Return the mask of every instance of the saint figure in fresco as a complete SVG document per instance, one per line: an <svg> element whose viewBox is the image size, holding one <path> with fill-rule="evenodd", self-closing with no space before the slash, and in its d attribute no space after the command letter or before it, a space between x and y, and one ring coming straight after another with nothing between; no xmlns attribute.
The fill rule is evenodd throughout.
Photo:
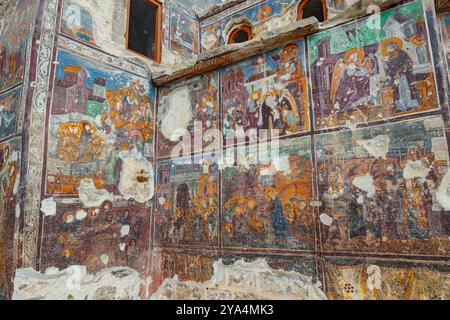
<svg viewBox="0 0 450 320"><path fill-rule="evenodd" d="M16 116L14 112L14 110L9 110L12 105L12 101L10 100L6 102L4 101L0 103L0 137L5 137L14 133L16 121Z"/></svg>
<svg viewBox="0 0 450 320"><path fill-rule="evenodd" d="M418 99L418 93L415 84L415 77L413 71L413 61L406 51L402 50L403 46L401 39L393 37L385 40L382 45L382 54L386 57L385 66L386 73L389 77L389 84L392 88L394 92L394 100L397 110L404 111L416 108L419 106Z"/></svg>
<svg viewBox="0 0 450 320"><path fill-rule="evenodd" d="M266 96L262 105L261 105L258 118L259 118L258 123L258 128L267 130L271 128L271 122L273 118L272 111L272 109L268 100L269 100L268 97L270 96Z"/></svg>
<svg viewBox="0 0 450 320"><path fill-rule="evenodd" d="M92 135L91 130L89 123L85 122L82 122L81 126L82 128L82 132L80 138L80 151L78 160L81 162L90 161L94 158L93 153L94 149L93 147L94 139Z"/></svg>
<svg viewBox="0 0 450 320"><path fill-rule="evenodd" d="M247 126L249 128L256 128L258 123L258 112L260 108L260 105L259 100L255 99L250 102L246 112Z"/></svg>
<svg viewBox="0 0 450 320"><path fill-rule="evenodd" d="M284 215L282 202L280 198L276 193L275 189L269 189L267 192L267 197L271 202L272 225L275 235L280 236L287 235L288 227L288 221Z"/></svg>
<svg viewBox="0 0 450 320"><path fill-rule="evenodd" d="M373 67L373 63L369 57L365 57L363 50L359 48L353 48L346 52L344 58L339 59L334 68L332 78L330 93L330 99L334 107L342 111L346 111L360 107L370 99L370 78Z"/></svg>

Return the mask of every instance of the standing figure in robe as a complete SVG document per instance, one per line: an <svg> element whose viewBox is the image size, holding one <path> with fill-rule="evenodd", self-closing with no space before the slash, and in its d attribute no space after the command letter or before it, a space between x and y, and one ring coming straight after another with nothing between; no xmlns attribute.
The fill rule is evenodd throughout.
<svg viewBox="0 0 450 320"><path fill-rule="evenodd" d="M415 83L415 77L413 71L413 62L412 60L406 51L402 50L403 44L399 38L388 38L383 44L383 54L388 57L385 63L385 68L386 72L389 77L389 85L394 89L394 101L398 111L405 111L419 107L418 94Z"/></svg>

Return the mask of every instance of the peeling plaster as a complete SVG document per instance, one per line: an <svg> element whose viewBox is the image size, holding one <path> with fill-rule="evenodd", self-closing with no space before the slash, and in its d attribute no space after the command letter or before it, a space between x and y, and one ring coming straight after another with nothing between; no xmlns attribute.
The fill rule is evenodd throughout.
<svg viewBox="0 0 450 320"><path fill-rule="evenodd" d="M358 145L362 146L369 154L377 158L381 158L385 160L386 160L386 156L389 149L390 138L386 135L379 135L372 139L362 140L357 141Z"/></svg>
<svg viewBox="0 0 450 320"><path fill-rule="evenodd" d="M409 159L403 171L403 177L406 179L412 179L417 178L426 179L427 176L431 169L424 166L421 160L414 161L410 160Z"/></svg>
<svg viewBox="0 0 450 320"><path fill-rule="evenodd" d="M17 270L15 278L13 300L134 300L139 299L139 292L141 281L139 275L135 270L125 267L116 267L105 269L95 275L89 275L85 266L72 266L64 270L60 271L56 268L48 268L45 274L40 273L30 268Z"/></svg>
<svg viewBox="0 0 450 320"><path fill-rule="evenodd" d="M274 270L269 267L265 259L259 259L249 263L240 260L230 266L224 265L221 259L214 263L214 274L210 280L202 283L190 281L183 282L179 280L177 276L172 279L166 279L157 291L152 295L151 300L173 300L177 299L196 300L205 299L212 300L231 299L229 300L250 299L268 299L275 300L279 299L294 300L326 300L326 295L321 291L321 282L313 283L312 278L293 271Z"/></svg>
<svg viewBox="0 0 450 320"><path fill-rule="evenodd" d="M108 200L113 202L114 198L113 195L106 190L102 189L97 189L92 179L82 179L78 188L79 192L79 197L84 206L91 208L95 207L99 207L103 202Z"/></svg>
<svg viewBox="0 0 450 320"><path fill-rule="evenodd" d="M135 148L131 151L122 151L119 155L123 162L123 168L120 177L119 190L126 200L133 199L138 202L144 203L152 199L154 195L154 174L153 165L139 153Z"/></svg>
<svg viewBox="0 0 450 320"><path fill-rule="evenodd" d="M375 195L376 191L376 190L373 177L369 174L365 174L367 175L355 177L352 183L352 184L359 189L366 192L367 193L367 197L371 198Z"/></svg>
<svg viewBox="0 0 450 320"><path fill-rule="evenodd" d="M450 179L450 167L447 172L444 176L440 185L436 193L436 198L440 206L446 210L450 210L450 197L449 193Z"/></svg>
<svg viewBox="0 0 450 320"><path fill-rule="evenodd" d="M50 198L42 200L41 205L41 210L45 215L46 216L52 216L56 214L56 211L57 205L53 198L53 197Z"/></svg>

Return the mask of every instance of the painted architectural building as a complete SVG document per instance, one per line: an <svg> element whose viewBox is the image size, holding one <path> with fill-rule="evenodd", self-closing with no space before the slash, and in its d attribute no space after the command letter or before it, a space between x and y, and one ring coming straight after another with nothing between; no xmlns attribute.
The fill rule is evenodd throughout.
<svg viewBox="0 0 450 320"><path fill-rule="evenodd" d="M0 299L372 299L450 299L450 165L449 142L450 6L439 0L379 0L377 10L358 0L236 0L226 1L162 0L155 60L129 50L128 0L0 0ZM81 290L65 285L71 272L78 274Z"/></svg>

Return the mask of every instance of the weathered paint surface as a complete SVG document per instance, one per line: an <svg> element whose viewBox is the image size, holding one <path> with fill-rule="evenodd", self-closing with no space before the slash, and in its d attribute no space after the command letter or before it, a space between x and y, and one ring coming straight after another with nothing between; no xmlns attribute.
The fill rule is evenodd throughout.
<svg viewBox="0 0 450 320"><path fill-rule="evenodd" d="M0 299L6 299L11 296L13 289L13 284L15 265L15 242L17 213L20 213L19 205L20 201L19 194L20 170L21 160L22 155L21 138L19 137L0 144L0 244Z"/></svg>
<svg viewBox="0 0 450 320"><path fill-rule="evenodd" d="M313 35L308 40L309 59L315 126L319 128L327 128L359 123L367 123L439 108L439 104L434 73L434 68L427 29L427 22L421 1L415 2L381 13L377 22L373 18L365 19Z"/></svg>
<svg viewBox="0 0 450 320"><path fill-rule="evenodd" d="M212 72L169 87L164 87L159 89L159 101L157 121L158 129L158 140L157 147L158 157L168 157L172 155L187 154L209 150L209 151L217 149L220 145L220 136L218 136L219 124L219 87L218 72Z"/></svg>
<svg viewBox="0 0 450 320"><path fill-rule="evenodd" d="M450 293L450 273L449 265L444 263L427 263L400 261L392 261L369 259L340 259L336 258L328 260L326 267L327 296L331 299L344 300L448 300Z"/></svg>
<svg viewBox="0 0 450 320"><path fill-rule="evenodd" d="M228 143L236 139L240 142L245 142L246 136L251 140L258 139L262 140L273 137L291 135L302 132L309 131L310 127L309 120L309 115L304 42L300 41L270 52L265 53L225 67L221 71L222 94L223 134Z"/></svg>
<svg viewBox="0 0 450 320"><path fill-rule="evenodd" d="M450 186L445 85L440 87L443 62L440 55L432 0L417 1L381 14L381 31L375 34L363 20L336 27L292 44L162 88L157 96L149 82L151 73L178 68L201 49L222 47L234 27L251 24L255 36L263 40L296 20L298 1L249 0L199 22L191 10L171 1L163 1L163 64L158 66L125 50L126 10L125 1L42 0L42 26L33 42L37 58L30 61L32 83L25 77L0 95L0 169L1 240L13 251L0 247L0 297L9 298L13 290L12 279L16 265L39 266L45 275L22 269L17 272L14 299L127 299L156 298L258 299L263 298L321 299L323 290L329 299L448 299L448 281ZM222 157L220 140L205 135L205 130L219 128L239 135L261 129L281 130L278 153L262 141L266 136L250 135L250 145L224 149ZM386 104L356 103L354 108L340 107L357 87L361 99L378 100ZM346 8L362 1L327 1L332 14L350 14ZM388 38L409 56L382 55ZM333 84L339 103L327 109L327 85ZM331 43L320 60L315 45L332 34ZM191 150L174 138L184 132ZM168 160L173 147L185 158ZM12 24L0 16L0 33ZM22 217L20 190L24 190L26 201ZM441 17L442 37L445 44L446 21ZM25 172L17 170L23 157ZM195 121L202 126L204 134L198 133ZM198 25L204 33L198 44ZM323 82L317 80L328 66ZM375 89L382 84L386 94Z"/></svg>
<svg viewBox="0 0 450 320"><path fill-rule="evenodd" d="M287 248L299 250L314 250L315 243L314 230L314 212L310 204L313 199L311 148L309 137L281 141L276 144L261 144L251 147L246 150L242 147L238 148L236 156L238 165L227 166L223 171L222 186L223 211L222 220L223 240L224 246L238 247Z"/></svg>
<svg viewBox="0 0 450 320"><path fill-rule="evenodd" d="M85 178L93 180L98 189L106 188L114 194L119 194L118 185L124 160L120 157L122 151L134 149L144 157L153 158L155 89L151 87L146 79L139 78L127 73L98 63L65 50L59 50L53 95L50 121L47 175L47 194L77 195L80 182Z"/></svg>
<svg viewBox="0 0 450 320"><path fill-rule="evenodd" d="M197 156L157 162L157 190L155 216L155 239L157 243L178 245L217 246L219 238L219 181L217 156L213 154L205 154L201 156Z"/></svg>
<svg viewBox="0 0 450 320"><path fill-rule="evenodd" d="M394 253L437 255L449 255L450 216L445 205L448 193L440 201L439 192L441 184L448 189L448 182L444 182L444 176L448 170L449 160L443 120L438 116L420 120L409 121L357 130L326 134L317 137L316 142L319 193L323 204L321 211L333 218L332 226L323 226L322 231L323 246L326 251ZM384 134L389 138L384 141L387 152L381 157L375 156L361 142L373 139Z"/></svg>
<svg viewBox="0 0 450 320"><path fill-rule="evenodd" d="M25 68L27 43L33 17L35 1L31 0L14 0L11 5L7 7L7 11L4 14L6 18L0 29L0 92L4 90L20 83L23 79Z"/></svg>

